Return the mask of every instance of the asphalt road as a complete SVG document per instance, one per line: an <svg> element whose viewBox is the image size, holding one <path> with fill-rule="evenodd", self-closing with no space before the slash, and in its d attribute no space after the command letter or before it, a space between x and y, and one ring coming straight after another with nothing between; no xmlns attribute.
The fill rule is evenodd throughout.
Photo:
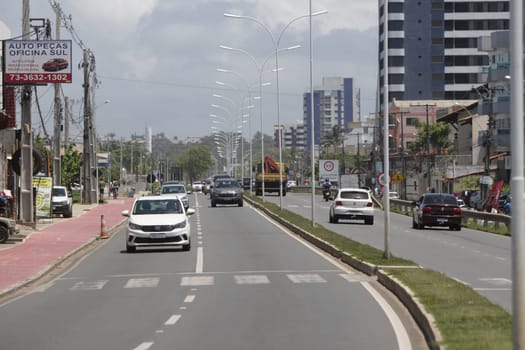
<svg viewBox="0 0 525 350"><path fill-rule="evenodd" d="M413 261L424 267L439 271L468 285L510 313L512 309L511 248L511 238L464 228L460 231L450 231L446 228L426 228L422 230L413 229L410 217L391 212L390 238L392 255L402 257ZM362 221L342 221L338 224L331 224L328 220L329 208L333 201L326 202L322 200L321 196L316 196L316 222L332 230L357 241L368 244L382 250L385 250L384 217L384 212L376 209L374 226L364 225ZM288 193L283 199L283 207L311 219L311 194L299 193ZM266 200L279 204L279 196L266 194Z"/></svg>
<svg viewBox="0 0 525 350"><path fill-rule="evenodd" d="M131 254L125 252L124 234L122 230L59 277L28 294L0 305L0 330L1 348L10 349L70 350L93 349L212 349L217 350L318 349L421 349L426 347L422 335L406 311L395 298L373 279L341 265L274 225L250 207L222 206L212 209L206 196L197 194L192 196L192 206L198 210L192 218L192 250L186 253L176 249L144 249Z"/></svg>

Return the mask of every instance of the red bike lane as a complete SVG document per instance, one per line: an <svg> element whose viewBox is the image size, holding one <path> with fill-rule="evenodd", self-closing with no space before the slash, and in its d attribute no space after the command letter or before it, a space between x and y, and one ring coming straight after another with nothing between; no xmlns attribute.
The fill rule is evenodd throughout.
<svg viewBox="0 0 525 350"><path fill-rule="evenodd" d="M115 200L110 200L104 204L100 204L79 216L50 225L29 235L24 242L0 251L0 296L24 285L41 276L62 260L72 254L99 237L102 231L102 214L104 218L105 226L108 232L127 219L121 215L121 211L130 208L134 198L120 198Z"/></svg>

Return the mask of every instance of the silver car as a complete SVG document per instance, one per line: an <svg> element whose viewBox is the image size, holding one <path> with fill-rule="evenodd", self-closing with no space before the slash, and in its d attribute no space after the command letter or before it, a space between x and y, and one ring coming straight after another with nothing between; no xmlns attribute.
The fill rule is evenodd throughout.
<svg viewBox="0 0 525 350"><path fill-rule="evenodd" d="M187 251L191 250L190 223L187 216L194 214L194 209L185 210L180 199L176 196L146 196L137 198L134 203L131 211L126 210L122 212L123 216L128 217L128 225L126 233L126 248L127 252L135 252L137 247L154 246L181 246L183 251Z"/></svg>
<svg viewBox="0 0 525 350"><path fill-rule="evenodd" d="M186 211L189 207L189 201L185 185L181 184L165 184L161 187L159 195L176 195L182 202Z"/></svg>
<svg viewBox="0 0 525 350"><path fill-rule="evenodd" d="M243 195L242 190L237 180L233 179L226 178L222 178L215 181L214 186L210 193L211 206L215 208L217 204L235 204L242 208L243 204Z"/></svg>
<svg viewBox="0 0 525 350"><path fill-rule="evenodd" d="M364 220L364 224L373 225L374 219L374 213L373 202L370 195L370 192L364 189L354 188L344 188L339 189L336 197L331 205L329 212L329 223L338 223L339 219Z"/></svg>

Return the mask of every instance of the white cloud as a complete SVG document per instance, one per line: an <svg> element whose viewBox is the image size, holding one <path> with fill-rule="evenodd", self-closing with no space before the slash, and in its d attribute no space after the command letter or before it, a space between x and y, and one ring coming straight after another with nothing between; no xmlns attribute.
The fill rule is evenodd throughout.
<svg viewBox="0 0 525 350"><path fill-rule="evenodd" d="M126 75L131 78L138 79L146 79L150 78L152 73L155 69L159 61L158 57L150 53L142 53L139 51L134 50L130 51L121 52L118 56L118 60L124 63L128 67L129 71Z"/></svg>
<svg viewBox="0 0 525 350"><path fill-rule="evenodd" d="M0 20L0 39L6 39L11 37L11 32L8 26L4 22Z"/></svg>
<svg viewBox="0 0 525 350"><path fill-rule="evenodd" d="M97 21L103 23L103 28L109 29L113 32L107 34L114 35L121 31L128 32L133 31L140 21L151 14L157 5L158 0L92 0L88 1L79 1L71 2L71 10L77 16L88 17Z"/></svg>
<svg viewBox="0 0 525 350"><path fill-rule="evenodd" d="M315 24L321 34L326 35L334 30L347 29L362 31L369 29L377 24L377 15L378 7L376 1L364 0L317 0L313 6L312 11L315 12L323 10L329 11L327 13L314 18ZM258 1L255 16L268 24L273 29L281 28L293 19L303 15L308 15L309 7L308 1L302 0L289 0L287 1L275 0ZM290 27L290 30L304 29L309 20L304 20L302 24L297 23L298 26Z"/></svg>

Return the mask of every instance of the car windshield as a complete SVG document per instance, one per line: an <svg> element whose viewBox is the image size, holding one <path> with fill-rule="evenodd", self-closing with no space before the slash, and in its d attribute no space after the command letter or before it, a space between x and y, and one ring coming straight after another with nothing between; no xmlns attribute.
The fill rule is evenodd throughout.
<svg viewBox="0 0 525 350"><path fill-rule="evenodd" d="M239 186L238 182L235 180L218 180L216 186L216 188L238 188Z"/></svg>
<svg viewBox="0 0 525 350"><path fill-rule="evenodd" d="M138 200L135 204L133 210L133 215L140 215L163 214L179 214L183 213L179 200L175 199L159 199L157 200Z"/></svg>
<svg viewBox="0 0 525 350"><path fill-rule="evenodd" d="M53 188L52 191L52 196L66 196L66 190L63 188Z"/></svg>
<svg viewBox="0 0 525 350"><path fill-rule="evenodd" d="M163 186L161 190L161 194L172 194L185 193L186 191L184 186Z"/></svg>
<svg viewBox="0 0 525 350"><path fill-rule="evenodd" d="M368 193L359 191L341 191L340 196L343 199L368 199Z"/></svg>
<svg viewBox="0 0 525 350"><path fill-rule="evenodd" d="M454 196L450 195L436 194L426 195L423 202L426 204L450 204L457 205L457 200Z"/></svg>

